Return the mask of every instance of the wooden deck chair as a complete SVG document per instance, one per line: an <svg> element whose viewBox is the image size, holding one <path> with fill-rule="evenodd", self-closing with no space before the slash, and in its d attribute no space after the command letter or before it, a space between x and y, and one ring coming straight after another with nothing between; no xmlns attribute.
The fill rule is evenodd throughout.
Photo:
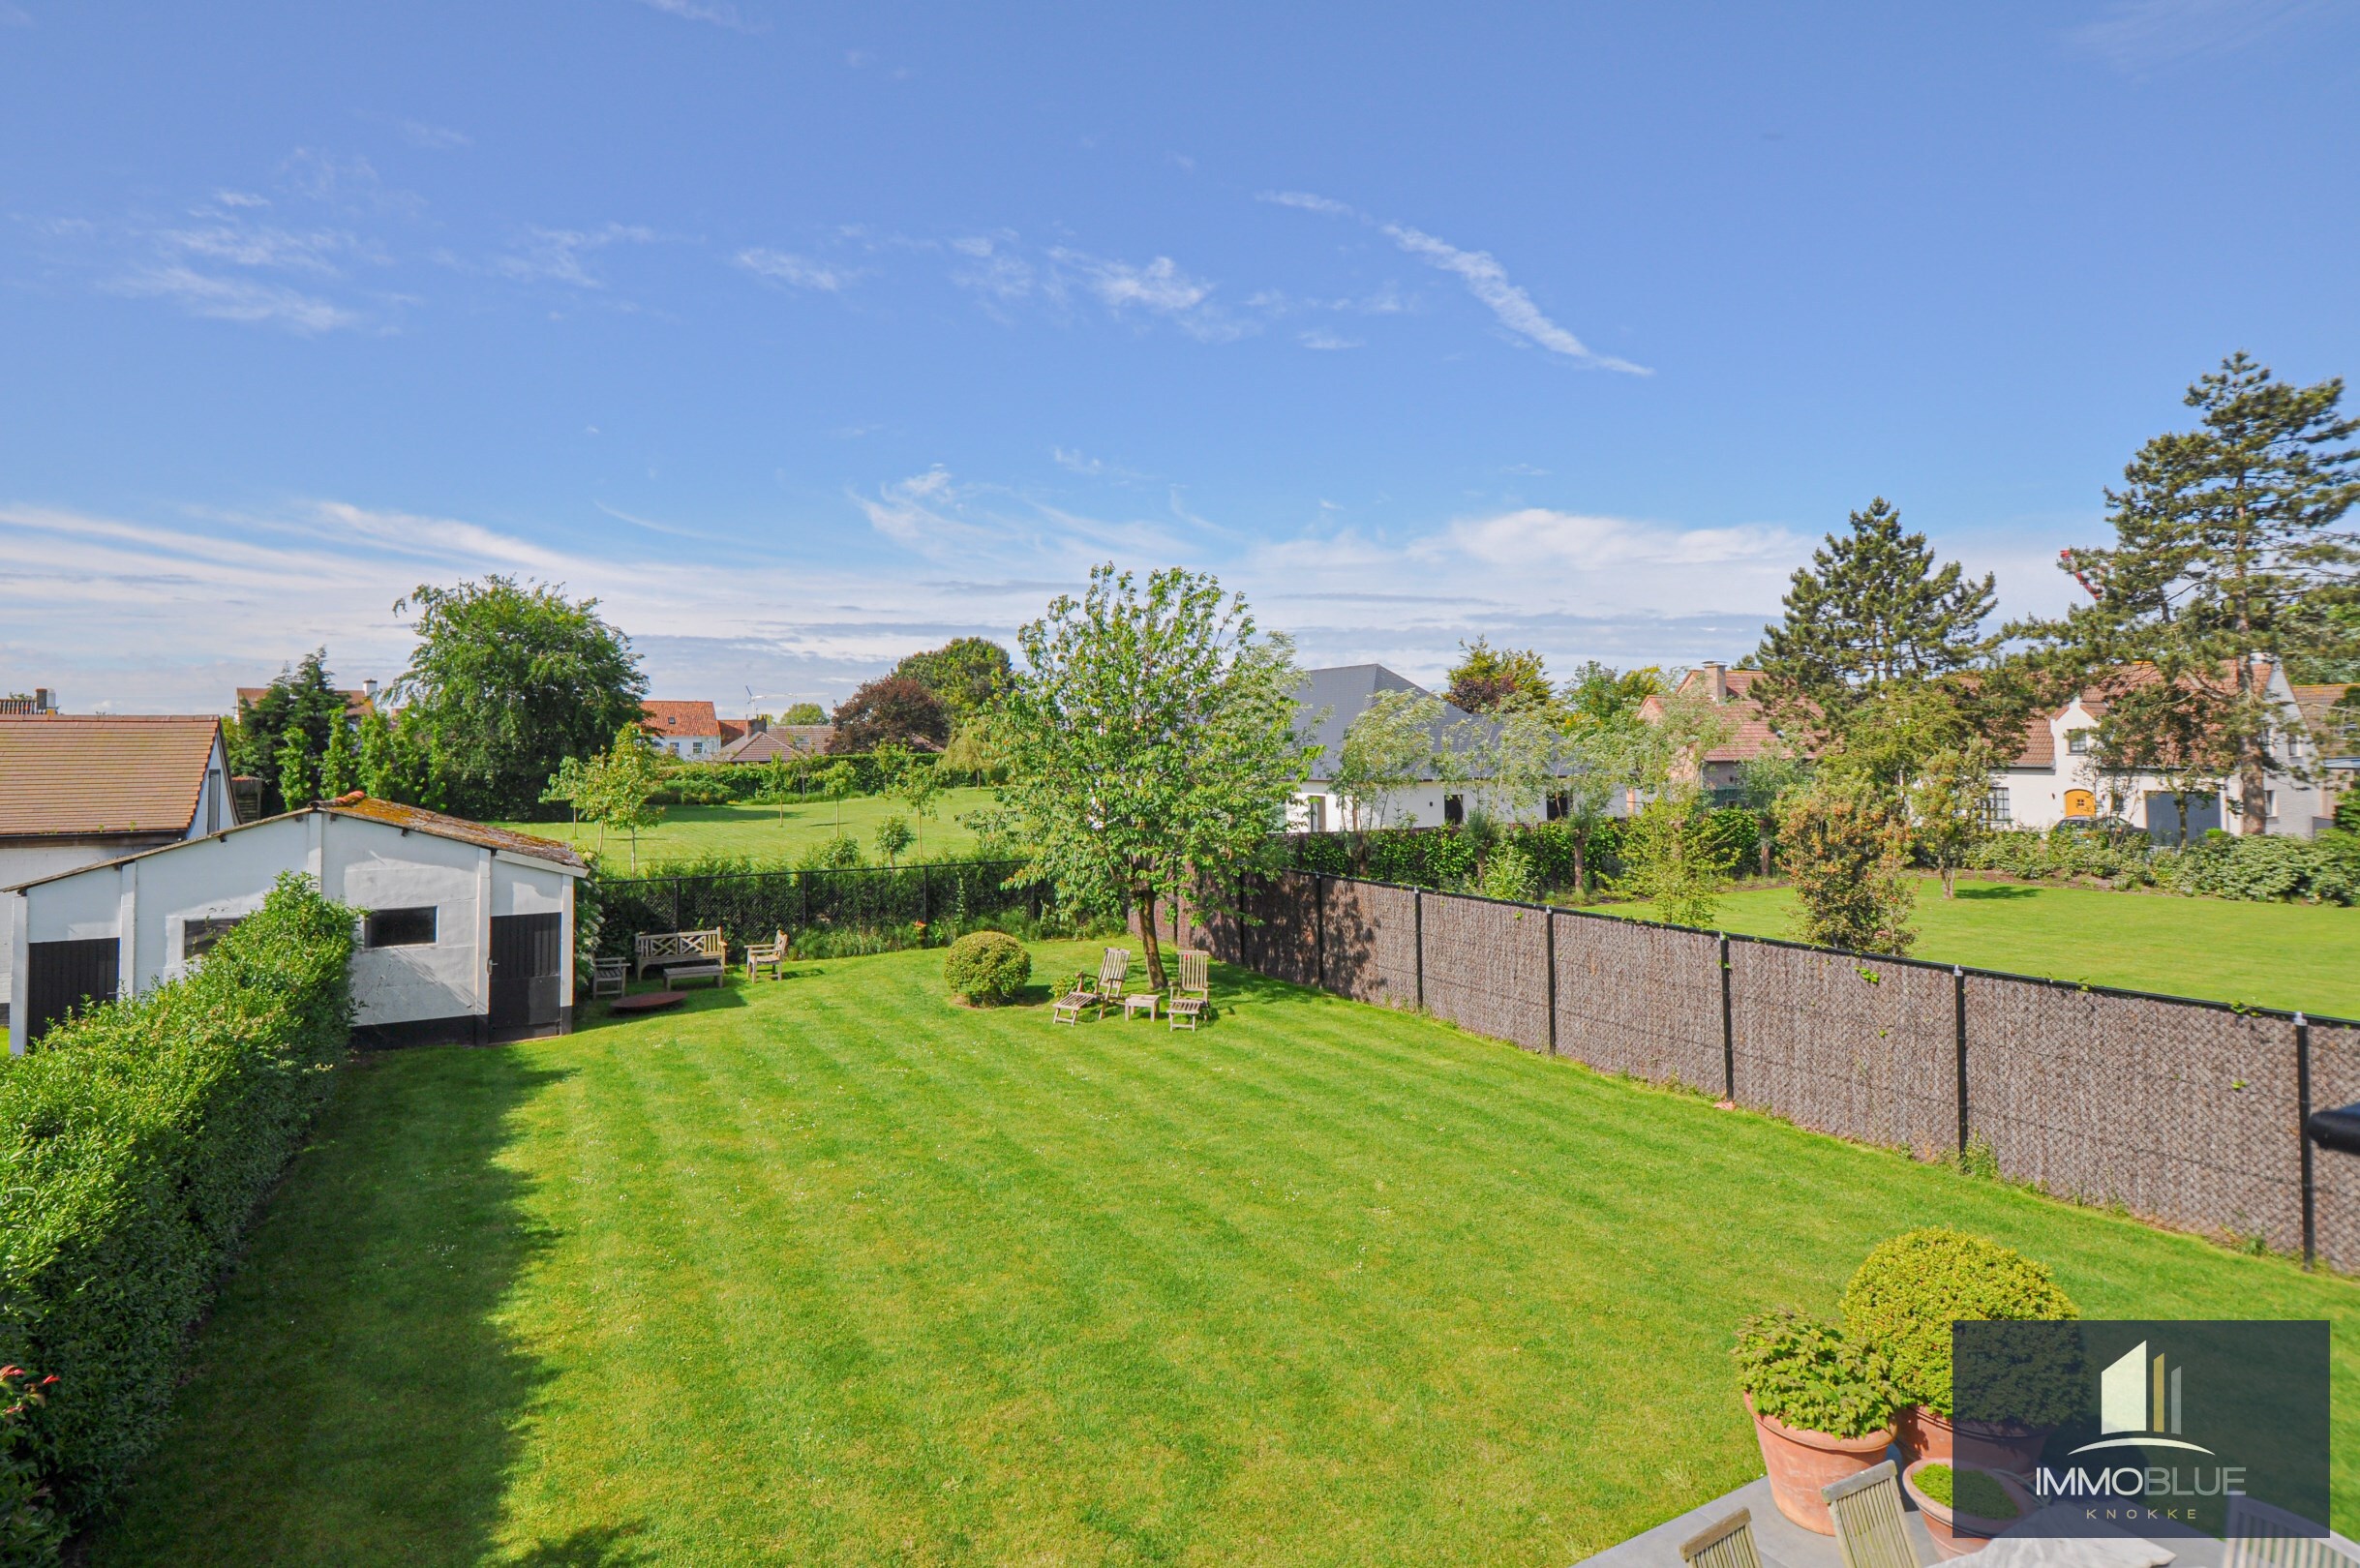
<svg viewBox="0 0 2360 1568"><path fill-rule="evenodd" d="M1209 1006L1209 954L1203 950L1184 950L1177 953L1177 963L1170 984L1168 1009L1170 1028L1176 1031L1184 1026L1193 1032Z"/></svg>
<svg viewBox="0 0 2360 1568"><path fill-rule="evenodd" d="M1763 1568L1750 1528L1750 1509L1741 1509L1711 1525L1679 1546L1679 1555L1690 1568Z"/></svg>
<svg viewBox="0 0 2360 1568"><path fill-rule="evenodd" d="M2322 1527L2290 1512L2239 1494L2230 1496L2227 1507L2225 1568L2351 1568L2360 1561L2360 1545L2331 1531L2323 1535L2308 1533Z"/></svg>
<svg viewBox="0 0 2360 1568"><path fill-rule="evenodd" d="M1844 1568L1921 1568L1906 1529L1895 1466L1889 1459L1862 1472L1821 1489L1830 1510Z"/></svg>
<svg viewBox="0 0 2360 1568"><path fill-rule="evenodd" d="M630 965L630 960L618 956L598 956L593 959L592 999L622 997L626 993Z"/></svg>
<svg viewBox="0 0 2360 1568"><path fill-rule="evenodd" d="M1084 1008L1094 1008L1102 1020L1108 1006L1120 1006L1131 961L1129 950L1110 948L1104 950L1100 967L1094 977L1085 971L1077 974L1073 988L1052 1007L1052 1022L1077 1023Z"/></svg>

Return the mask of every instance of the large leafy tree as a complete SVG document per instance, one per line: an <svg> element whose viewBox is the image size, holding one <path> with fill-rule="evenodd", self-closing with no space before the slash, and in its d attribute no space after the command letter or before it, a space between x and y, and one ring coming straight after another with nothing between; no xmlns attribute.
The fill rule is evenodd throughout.
<svg viewBox="0 0 2360 1568"><path fill-rule="evenodd" d="M2223 771L2235 774L2241 830L2265 831L2267 773L2286 764L2261 656L2316 659L2340 646L2360 558L2360 537L2342 524L2360 493L2360 449L2350 444L2360 422L2341 413L2342 379L2294 387L2239 351L2189 388L2184 402L2199 411L2197 429L2153 437L2127 465L2123 489L2107 491L2114 544L2067 552L2063 563L2094 596L2063 618L2010 628L2042 640L2047 670L2072 683L2096 678L2109 702L2100 742L2110 767L2196 762L2195 750L2216 750Z"/></svg>
<svg viewBox="0 0 2360 1568"><path fill-rule="evenodd" d="M1594 659L1586 661L1561 687L1560 703L1571 724L1614 721L1635 715L1647 698L1664 692L1662 671L1654 666L1619 671Z"/></svg>
<svg viewBox="0 0 2360 1568"><path fill-rule="evenodd" d="M282 671L260 697L242 705L236 725L229 731L229 763L233 772L259 777L264 787L266 811L277 812L309 803L333 738L347 723L347 707L325 664L325 649L319 648ZM305 792L302 799L290 799L284 789L288 782Z"/></svg>
<svg viewBox="0 0 2360 1568"><path fill-rule="evenodd" d="M1447 701L1469 713L1489 714L1512 706L1550 706L1555 696L1540 653L1528 649L1494 649L1481 635L1472 643L1461 643L1462 659L1448 672Z"/></svg>
<svg viewBox="0 0 2360 1568"><path fill-rule="evenodd" d="M626 637L597 615L596 599L567 600L560 588L497 575L448 588L421 586L395 609L415 611L419 642L395 690L430 735L436 765L453 809L479 817L530 816L563 759L601 753L618 730L639 722L647 681Z"/></svg>
<svg viewBox="0 0 2360 1568"><path fill-rule="evenodd" d="M940 752L951 736L952 719L942 701L930 688L910 677L895 675L873 679L857 688L833 712L834 729L827 747L833 753L864 753L890 744Z"/></svg>
<svg viewBox="0 0 2360 1568"><path fill-rule="evenodd" d="M985 708L1009 683L1014 671L1009 651L998 643L981 637L961 637L938 648L908 655L901 660L892 674L916 680L935 694L955 725Z"/></svg>
<svg viewBox="0 0 2360 1568"><path fill-rule="evenodd" d="M1260 631L1241 595L1225 595L1213 577L1170 567L1140 582L1109 565L1095 566L1083 597L1062 595L1018 634L1025 664L998 705L994 730L1013 775L999 797L1020 821L1032 858L1019 876L1046 877L1074 906L1137 912L1151 986L1165 986L1155 919L1162 892L1193 884L1210 890L1256 859L1310 763L1294 728L1294 693L1300 678L1287 638Z"/></svg>

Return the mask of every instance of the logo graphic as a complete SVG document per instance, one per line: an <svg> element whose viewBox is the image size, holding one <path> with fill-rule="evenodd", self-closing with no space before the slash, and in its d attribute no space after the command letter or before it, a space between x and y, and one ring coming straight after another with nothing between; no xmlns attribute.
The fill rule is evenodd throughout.
<svg viewBox="0 0 2360 1568"><path fill-rule="evenodd" d="M2144 1340L2108 1366L2101 1373L2100 1426L2104 1437L2071 1449L2073 1456L2102 1449L2129 1447L2165 1447L2212 1455L2212 1449L2182 1439L2183 1367L2166 1367L2166 1357L2159 1353L2149 1358L2149 1343Z"/></svg>

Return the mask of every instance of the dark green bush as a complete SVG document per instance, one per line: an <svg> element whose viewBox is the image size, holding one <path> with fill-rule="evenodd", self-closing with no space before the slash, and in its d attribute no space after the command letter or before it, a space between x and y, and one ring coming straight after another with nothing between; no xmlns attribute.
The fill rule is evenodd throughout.
<svg viewBox="0 0 2360 1568"><path fill-rule="evenodd" d="M1890 1357L1892 1377L1902 1402L1923 1403L1946 1417L1952 1411L1952 1321L2077 1320L2080 1312L2045 1267L2000 1244L1947 1228L1926 1227L1893 1237L1871 1251L1847 1286L1841 1306L1849 1336ZM2043 1378L2047 1397L2067 1402L2062 1410L2020 1399L2018 1419L2028 1426L2053 1425L2070 1413L2078 1382Z"/></svg>
<svg viewBox="0 0 2360 1568"><path fill-rule="evenodd" d="M1752 812L1738 807L1724 807L1709 812L1706 825L1706 841L1715 863L1731 865L1741 873L1754 865L1759 842L1759 823Z"/></svg>
<svg viewBox="0 0 2360 1568"><path fill-rule="evenodd" d="M183 1357L183 1342L254 1210L301 1139L348 1040L352 916L292 875L211 950L197 973L131 1001L103 1005L49 1032L35 1052L0 1070L0 1360L59 1378L33 1424L33 1447L59 1512L71 1521L90 1515L158 1434Z"/></svg>
<svg viewBox="0 0 2360 1568"><path fill-rule="evenodd" d="M2344 859L2341 833L2311 841L2277 835L2236 834L2215 830L2176 854L2159 854L2159 877L2177 891L2249 901L2294 901L2349 905L2360 893L2360 881Z"/></svg>
<svg viewBox="0 0 2360 1568"><path fill-rule="evenodd" d="M1886 1356L1832 1326L1783 1307L1748 1319L1740 1328L1733 1353L1738 1366L1740 1390L1751 1397L1756 1410L1788 1426L1846 1438L1861 1437L1887 1428L1898 1402Z"/></svg>
<svg viewBox="0 0 2360 1568"><path fill-rule="evenodd" d="M945 980L953 991L975 1005L995 1005L1015 1000L1031 978L1031 958L1025 946L1014 937L997 931L978 931L959 937L949 949L944 967Z"/></svg>

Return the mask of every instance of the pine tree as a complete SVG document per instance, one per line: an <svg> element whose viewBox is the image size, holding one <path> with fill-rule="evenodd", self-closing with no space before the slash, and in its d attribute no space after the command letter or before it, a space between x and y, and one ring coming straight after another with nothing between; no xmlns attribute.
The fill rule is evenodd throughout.
<svg viewBox="0 0 2360 1568"><path fill-rule="evenodd" d="M312 756L303 730L290 726L284 733L275 760L277 767L277 785L284 809L293 811L312 803L318 799Z"/></svg>
<svg viewBox="0 0 2360 1568"><path fill-rule="evenodd" d="M2339 525L2360 495L2360 449L2348 445L2360 423L2340 413L2342 379L2290 387L2240 351L2188 389L2184 402L2201 411L2198 429L2150 438L2127 466L2123 490L2107 492L2116 542L2109 548L2068 551L2063 563L2096 597L2060 619L2009 628L2046 641L2049 668L2072 682L2107 671L2110 709L2101 733L2101 748L2116 758L2167 763L2200 740L2237 776L2241 831L2266 831L2267 772L2286 760L2273 754L2278 716L2267 695L2268 661L2310 650L2347 595L2360 558L2360 536Z"/></svg>
<svg viewBox="0 0 2360 1568"><path fill-rule="evenodd" d="M1937 567L1923 533L1903 534L1899 511L1880 496L1866 511L1850 513L1850 534L1830 533L1808 566L1794 573L1782 623L1767 627L1757 662L1770 677L1810 693L1876 686L1943 675L1970 667L1996 644L1980 629L1994 606L1994 578L1966 579L1957 561Z"/></svg>
<svg viewBox="0 0 2360 1568"><path fill-rule="evenodd" d="M318 773L319 799L331 800L360 787L361 769L349 724L340 721L331 730L327 744L320 758Z"/></svg>

